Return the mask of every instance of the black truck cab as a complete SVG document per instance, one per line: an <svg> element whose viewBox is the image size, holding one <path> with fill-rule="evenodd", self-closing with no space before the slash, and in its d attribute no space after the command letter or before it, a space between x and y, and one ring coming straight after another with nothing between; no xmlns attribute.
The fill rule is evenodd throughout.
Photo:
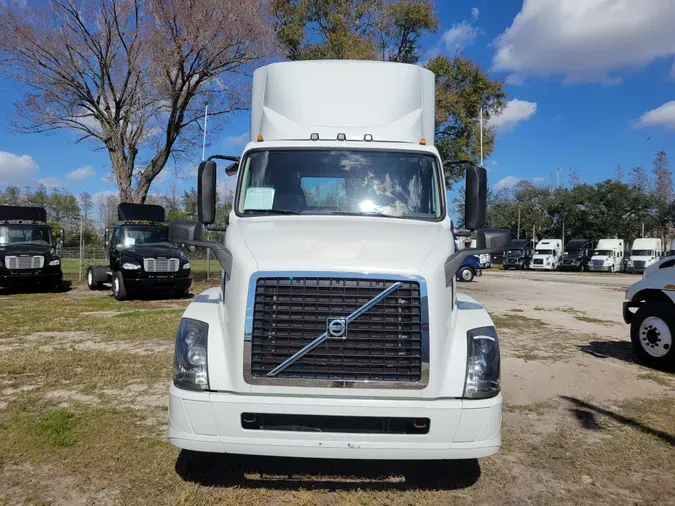
<svg viewBox="0 0 675 506"><path fill-rule="evenodd" d="M169 227L164 223L165 211L161 206L123 203L118 205L118 216L120 223L106 229L104 241L109 258L109 266L90 266L87 270L87 282L90 289L95 290L110 285L114 297L119 300L154 291L169 292L179 296L186 296L189 292L192 280L190 276L191 268L189 260L168 238Z"/></svg>
<svg viewBox="0 0 675 506"><path fill-rule="evenodd" d="M58 292L62 286L62 278L61 259L56 250L56 246L50 226L46 224L46 212L44 208L38 207L14 206L0 206L0 287L39 286Z"/></svg>
<svg viewBox="0 0 675 506"><path fill-rule="evenodd" d="M564 249L562 260L558 267L560 270L567 271L578 271L582 272L588 270L588 265L593 254L594 248L593 241L586 239L573 239L568 241Z"/></svg>
<svg viewBox="0 0 675 506"><path fill-rule="evenodd" d="M525 239L513 239L509 248L504 254L503 267L504 270L513 269L527 269L529 266L535 244L531 240Z"/></svg>

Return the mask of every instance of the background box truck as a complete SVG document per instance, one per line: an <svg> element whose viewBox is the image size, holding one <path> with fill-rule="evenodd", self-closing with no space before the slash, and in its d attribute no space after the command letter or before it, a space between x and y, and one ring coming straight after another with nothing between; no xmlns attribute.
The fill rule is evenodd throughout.
<svg viewBox="0 0 675 506"><path fill-rule="evenodd" d="M589 264L589 270L593 271L612 272L621 272L625 270L624 254L625 250L624 239L600 239L595 248Z"/></svg>

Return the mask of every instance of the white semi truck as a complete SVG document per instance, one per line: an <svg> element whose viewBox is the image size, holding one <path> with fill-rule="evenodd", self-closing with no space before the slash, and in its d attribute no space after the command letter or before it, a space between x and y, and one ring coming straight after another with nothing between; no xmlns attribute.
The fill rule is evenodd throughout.
<svg viewBox="0 0 675 506"><path fill-rule="evenodd" d="M563 249L563 244L561 239L543 239L537 243L535 250L530 263L530 268L536 270L555 270L560 262Z"/></svg>
<svg viewBox="0 0 675 506"><path fill-rule="evenodd" d="M653 263L645 269L642 279L630 286L626 291L623 306L624 321L630 325L630 331L633 350L642 361L651 366L671 369L675 368L675 351L673 347L675 334L675 258L669 257Z"/></svg>
<svg viewBox="0 0 675 506"><path fill-rule="evenodd" d="M216 164L212 159L201 164L198 171L199 222L171 223L170 239L178 243L211 248L223 267L222 285L200 294L185 310L176 338L174 377L170 390L168 439L177 447L193 451L298 457L369 459L469 459L495 454L501 446L501 409L499 344L495 327L486 310L473 299L456 291L456 272L465 256L506 250L511 240L509 231L484 229L487 187L486 171L466 162L466 227L476 233L477 247L456 251L448 214L442 162L434 145L434 74L422 68L404 64L357 61L278 62L254 71L252 91L250 140L240 157L213 156L234 161L224 172L237 176L237 188L224 245L201 238L215 220Z"/></svg>
<svg viewBox="0 0 675 506"><path fill-rule="evenodd" d="M659 260L663 254L662 239L654 238L637 238L633 243L629 260L627 264L627 270L632 273L642 273L648 267Z"/></svg>
<svg viewBox="0 0 675 506"><path fill-rule="evenodd" d="M617 272L621 272L625 270L624 253L625 251L624 240L620 239L600 239L597 244L590 261L589 266L589 271Z"/></svg>

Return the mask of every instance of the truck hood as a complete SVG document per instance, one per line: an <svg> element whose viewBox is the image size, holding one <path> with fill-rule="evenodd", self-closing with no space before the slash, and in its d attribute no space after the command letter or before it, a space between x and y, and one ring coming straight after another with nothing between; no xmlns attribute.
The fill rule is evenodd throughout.
<svg viewBox="0 0 675 506"><path fill-rule="evenodd" d="M133 246L122 250L122 255L140 258L156 258L160 257L167 258L183 258L183 256L179 250L171 248L146 246Z"/></svg>
<svg viewBox="0 0 675 506"><path fill-rule="evenodd" d="M260 271L280 270L313 271L383 272L408 274L419 273L421 266L432 250L444 228L440 223L384 218L330 217L305 217L258 219L239 219L235 224Z"/></svg>
<svg viewBox="0 0 675 506"><path fill-rule="evenodd" d="M45 256L45 258L51 257L53 250L51 246L32 244L28 244L24 245L11 245L0 247L0 258L4 258L6 256L17 256L26 255L33 256L38 255Z"/></svg>

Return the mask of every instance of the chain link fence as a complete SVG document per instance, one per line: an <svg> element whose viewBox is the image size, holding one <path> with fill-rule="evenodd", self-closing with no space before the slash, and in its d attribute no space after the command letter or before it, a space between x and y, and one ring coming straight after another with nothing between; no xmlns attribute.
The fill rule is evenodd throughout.
<svg viewBox="0 0 675 506"><path fill-rule="evenodd" d="M101 246L86 245L83 247L62 247L58 250L62 260L62 268L64 275L75 280L83 280L89 265L109 265L109 256L107 250ZM185 247L182 251L191 261L193 279L201 281L219 279L221 272L221 267L211 252L203 248L199 248L192 251Z"/></svg>

